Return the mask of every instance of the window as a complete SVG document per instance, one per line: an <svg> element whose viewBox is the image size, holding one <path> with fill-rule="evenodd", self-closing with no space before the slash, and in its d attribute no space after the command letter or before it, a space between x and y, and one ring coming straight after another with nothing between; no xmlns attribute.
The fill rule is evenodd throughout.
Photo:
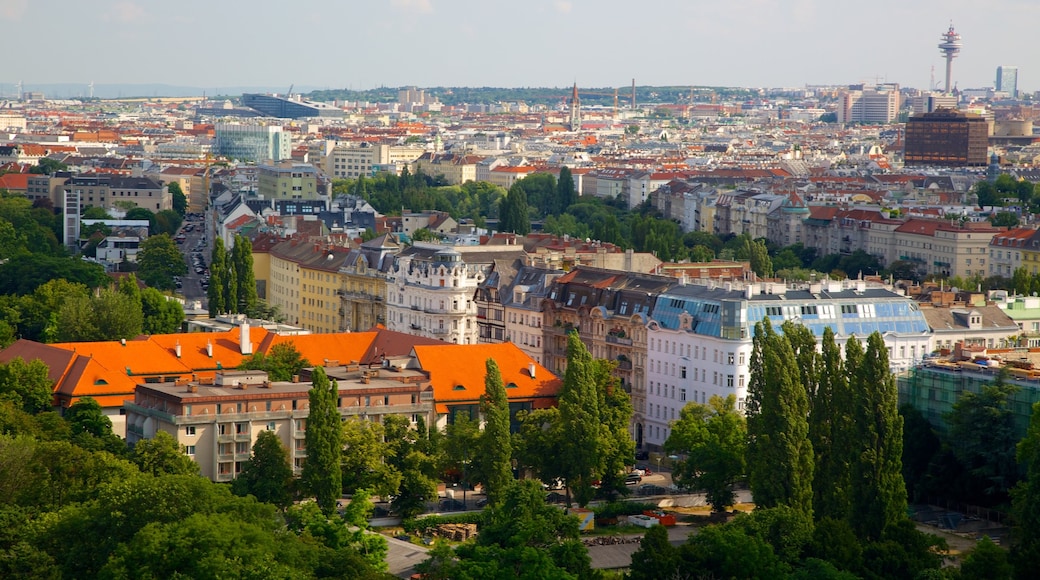
<svg viewBox="0 0 1040 580"><path fill-rule="evenodd" d="M189 436L193 436L196 435L196 426L191 425L185 427L185 435Z"/></svg>
<svg viewBox="0 0 1040 580"><path fill-rule="evenodd" d="M680 401L686 401L686 389L681 387L680 392Z"/></svg>
<svg viewBox="0 0 1040 580"><path fill-rule="evenodd" d="M680 375L683 379L687 378L687 367L685 366L681 366L680 369Z"/></svg>
<svg viewBox="0 0 1040 580"><path fill-rule="evenodd" d="M730 388L734 388L734 375L727 375L727 381L726 386Z"/></svg>
<svg viewBox="0 0 1040 580"><path fill-rule="evenodd" d="M730 352L727 357L727 364L732 365L734 364L735 357L734 353Z"/></svg>
<svg viewBox="0 0 1040 580"><path fill-rule="evenodd" d="M196 452L196 446L194 445L188 445L190 446L186 446L185 451L186 455L190 456L194 456Z"/></svg>
<svg viewBox="0 0 1040 580"><path fill-rule="evenodd" d="M275 431L276 429L276 423L274 422L269 422L267 425L267 430L270 431Z"/></svg>
<svg viewBox="0 0 1040 580"><path fill-rule="evenodd" d="M240 442L235 444L235 454L249 454L249 444L246 442Z"/></svg>

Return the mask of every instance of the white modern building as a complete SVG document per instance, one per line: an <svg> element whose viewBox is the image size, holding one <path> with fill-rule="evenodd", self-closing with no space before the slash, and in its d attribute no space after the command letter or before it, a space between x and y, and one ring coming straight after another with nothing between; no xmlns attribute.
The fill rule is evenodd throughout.
<svg viewBox="0 0 1040 580"><path fill-rule="evenodd" d="M749 366L755 324L767 318L777 330L784 321L791 321L809 328L819 341L826 327L831 327L841 348L852 335L863 341L875 331L881 332L888 347L892 372L907 370L930 351L932 334L925 318L913 300L882 286L847 280L807 284L794 287L771 283L711 285L676 285L658 296L647 326L647 370L645 424L637 426L636 441L646 447L659 450L670 433L670 424L688 402L706 403L713 395L736 397L738 409L744 410L751 370Z"/></svg>

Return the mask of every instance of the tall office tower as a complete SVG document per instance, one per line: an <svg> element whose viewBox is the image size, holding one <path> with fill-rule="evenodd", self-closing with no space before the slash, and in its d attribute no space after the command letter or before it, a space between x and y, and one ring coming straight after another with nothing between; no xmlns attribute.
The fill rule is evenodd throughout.
<svg viewBox="0 0 1040 580"><path fill-rule="evenodd" d="M1018 67L1014 66L998 66L996 70L996 78L995 87L996 91L1007 93L1011 98L1017 98L1017 83Z"/></svg>
<svg viewBox="0 0 1040 580"><path fill-rule="evenodd" d="M976 166L986 166L988 162L988 127L985 119L978 115L946 109L940 109L934 112L911 116L907 123L904 147L904 161L906 166L944 166L953 167Z"/></svg>
<svg viewBox="0 0 1040 580"><path fill-rule="evenodd" d="M951 77L952 79L952 61L958 54L962 46L961 40L961 36L955 32L952 22L947 32L940 37L941 42L938 46L946 61L945 92L948 94L952 92Z"/></svg>

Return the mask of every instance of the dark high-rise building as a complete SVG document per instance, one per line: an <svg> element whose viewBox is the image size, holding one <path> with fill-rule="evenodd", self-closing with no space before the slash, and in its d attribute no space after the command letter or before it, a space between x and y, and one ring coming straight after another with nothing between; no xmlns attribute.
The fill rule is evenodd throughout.
<svg viewBox="0 0 1040 580"><path fill-rule="evenodd" d="M904 153L904 165L949 166L986 166L988 161L988 126L985 119L977 115L964 113L950 109L939 109L933 112L911 117L907 122Z"/></svg>

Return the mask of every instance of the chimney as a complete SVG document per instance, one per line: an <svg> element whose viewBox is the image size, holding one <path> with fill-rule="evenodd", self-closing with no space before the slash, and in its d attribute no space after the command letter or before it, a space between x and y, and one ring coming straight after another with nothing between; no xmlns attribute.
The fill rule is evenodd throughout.
<svg viewBox="0 0 1040 580"><path fill-rule="evenodd" d="M125 338L121 338L120 341L121 345L125 347L126 345L126 340Z"/></svg>
<svg viewBox="0 0 1040 580"><path fill-rule="evenodd" d="M536 376L536 366L534 362L530 363L528 368L529 374L531 378L535 378Z"/></svg>
<svg viewBox="0 0 1040 580"><path fill-rule="evenodd" d="M244 318L240 326L240 351L243 356L252 355L252 345L250 339L249 323Z"/></svg>
<svg viewBox="0 0 1040 580"><path fill-rule="evenodd" d="M206 349L207 355L208 357L212 358L213 354L213 346L211 341L207 341Z"/></svg>
<svg viewBox="0 0 1040 580"><path fill-rule="evenodd" d="M187 392L192 393L197 393L198 391L198 385L196 384L189 384L188 387Z"/></svg>
<svg viewBox="0 0 1040 580"><path fill-rule="evenodd" d="M182 353L181 346L179 343L179 339L175 345L174 351L177 358L180 358Z"/></svg>

